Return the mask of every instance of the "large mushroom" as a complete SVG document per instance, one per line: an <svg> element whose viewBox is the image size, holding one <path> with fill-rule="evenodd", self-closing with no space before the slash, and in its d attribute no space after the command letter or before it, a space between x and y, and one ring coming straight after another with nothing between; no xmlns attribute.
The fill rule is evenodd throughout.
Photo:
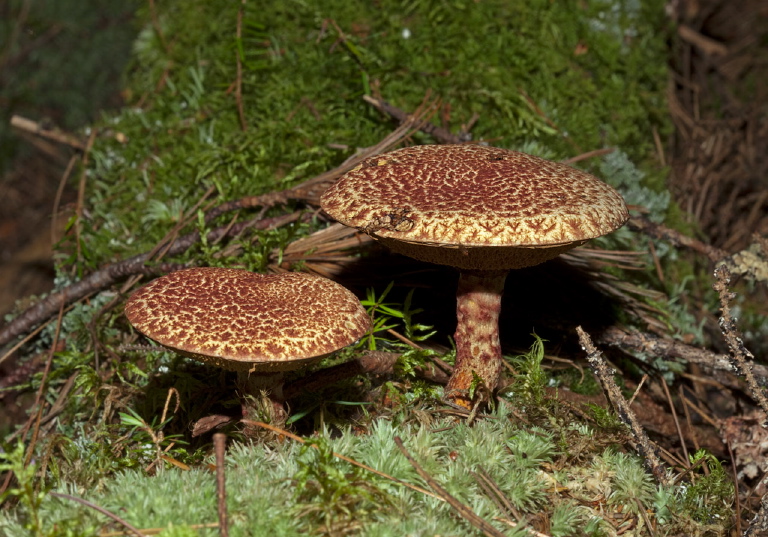
<svg viewBox="0 0 768 537"><path fill-rule="evenodd" d="M125 312L132 325L147 337L172 350L203 362L237 372L244 417L253 418L254 402L266 391L272 403L273 422L280 423L285 419L282 390L284 372L300 369L358 340L370 329L370 320L360 302L350 291L331 280L303 273L260 274L237 269L207 267L180 270L154 280L134 293L127 302Z"/></svg>
<svg viewBox="0 0 768 537"><path fill-rule="evenodd" d="M479 378L489 393L496 389L500 376L502 363L498 326L501 296L508 271L542 263L593 238L607 234L622 226L628 219L627 207L618 192L592 175L569 166L515 151L479 145L424 145L401 149L367 159L342 177L323 194L320 204L328 214L341 223L360 229L396 252L424 261L457 267L460 271L457 295L456 366L446 389L446 397L469 409L473 404L469 392L475 378Z"/></svg>

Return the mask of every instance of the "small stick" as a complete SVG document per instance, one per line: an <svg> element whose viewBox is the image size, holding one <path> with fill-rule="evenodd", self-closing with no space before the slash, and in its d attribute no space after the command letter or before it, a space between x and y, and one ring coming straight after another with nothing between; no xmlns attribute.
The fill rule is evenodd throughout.
<svg viewBox="0 0 768 537"><path fill-rule="evenodd" d="M729 348L733 366L737 373L744 376L753 398L768 416L768 400L763 390L758 384L752 369L754 357L744 344L734 318L731 315L729 303L736 295L728 290L731 274L727 266L723 264L716 268L714 274L717 281L713 286L719 295L722 316L719 321L720 328ZM763 427L768 427L768 423L763 423Z"/></svg>
<svg viewBox="0 0 768 537"><path fill-rule="evenodd" d="M142 528L142 530L146 536L154 535L162 533L168 530L167 525L166 527ZM188 528L193 530L202 529L214 528L218 527L218 523L205 523L203 524L193 524L187 525ZM120 531L113 531L109 532L102 532L98 534L98 537L121 537L128 534L126 532Z"/></svg>
<svg viewBox="0 0 768 537"><path fill-rule="evenodd" d="M57 222L59 218L59 209L64 190L71 173L73 170L75 165L80 158L76 155L72 155L63 174L60 179L54 200L53 207L51 213L51 245L55 246L57 242Z"/></svg>
<svg viewBox="0 0 768 537"><path fill-rule="evenodd" d="M692 423L692 422L689 410L689 406L687 403L684 389L682 383L679 387L679 396L682 403L683 408L686 419L686 424L692 441L695 448L697 452L700 448L697 437L696 431Z"/></svg>
<svg viewBox="0 0 768 537"><path fill-rule="evenodd" d="M49 129L37 122L21 116L13 115L10 122L11 126L26 132L28 132L53 141L67 145L81 151L85 149L85 144L75 136L71 134L62 131L57 128Z"/></svg>
<svg viewBox="0 0 768 537"><path fill-rule="evenodd" d="M579 161L601 156L612 153L616 148L605 148L589 151L561 161L562 163L570 165Z"/></svg>
<svg viewBox="0 0 768 537"><path fill-rule="evenodd" d="M25 466L29 465L34 453L35 445L37 441L44 409L46 404L44 393L48 383L48 377L51 369L54 356L58 345L64 312L64 308L62 304L59 311L54 337L45 366L37 395L35 404L37 408L32 435L25 459ZM28 422L22 437L25 437L30 423Z"/></svg>
<svg viewBox="0 0 768 537"><path fill-rule="evenodd" d="M85 193L90 152L93 146L97 134L97 130L93 129L84 149L84 153L81 161L82 167L78 184L78 189L77 202L75 210L76 217L74 227L76 250L78 262L82 262L83 259L81 234L83 226L83 219L85 208Z"/></svg>
<svg viewBox="0 0 768 537"><path fill-rule="evenodd" d="M633 403L638 394L639 394L642 387L645 382L649 377L647 374L644 374L634 392L628 403L629 404L630 408Z"/></svg>
<svg viewBox="0 0 768 537"><path fill-rule="evenodd" d="M112 513L104 508L86 500L78 497L63 493L49 492L50 495L61 499L66 499L80 503L99 512L112 519L123 526L138 537L147 537L142 532L123 519Z"/></svg>
<svg viewBox="0 0 768 537"><path fill-rule="evenodd" d="M673 418L674 423L680 440L684 456L685 464L686 468L690 466L690 462L685 440L679 421L675 407L668 387L663 377L660 381L668 401Z"/></svg>
<svg viewBox="0 0 768 537"><path fill-rule="evenodd" d="M389 475L341 454L332 451L332 455L351 464L402 485L416 491L430 496L440 500L444 500L443 498L423 488L411 484ZM258 426L272 431L283 436L290 438L302 444L306 444L306 440L285 430L279 428L269 424L257 421L247 420L241 420L241 423Z"/></svg>
<svg viewBox="0 0 768 537"><path fill-rule="evenodd" d="M598 378L608 398L622 422L629 427L634 439L635 448L643 458L646 465L660 484L667 485L668 481L664 468L656 453L650 440L636 416L627 403L613 377L614 372L603 359L602 354L594 345L589 335L580 326L576 327L581 346L587 353L587 359L593 371Z"/></svg>
<svg viewBox="0 0 768 537"><path fill-rule="evenodd" d="M731 461L731 467L733 476L735 507L735 519L737 534L741 534L741 509L739 493L737 466L732 450L730 440L725 441Z"/></svg>
<svg viewBox="0 0 768 537"><path fill-rule="evenodd" d="M495 497L491 497L497 505L501 504L500 506L502 511L506 511L511 514L516 518L518 523L523 523L523 517L505 495L497 484L487 473L482 467L478 467L478 473L474 474L478 483L482 486L481 481L485 483L489 490L492 491Z"/></svg>
<svg viewBox="0 0 768 537"><path fill-rule="evenodd" d="M504 537L504 533L501 532L484 519L480 517L470 508L456 499L437 483L416 461L406 450L400 437L396 436L394 440L398 448L415 470L441 498L452 506L458 514L469 522L487 536L494 537Z"/></svg>
<svg viewBox="0 0 768 537"><path fill-rule="evenodd" d="M428 121L424 121L419 130L431 135L441 143L447 143L454 144L463 142L467 140L453 134L446 129L437 126ZM365 94L362 99L377 109L402 123L408 120L409 116L406 112L382 100L376 99Z"/></svg>
<svg viewBox="0 0 768 537"><path fill-rule="evenodd" d="M214 433L213 438L215 452L218 507L219 531L220 537L229 537L228 526L226 500L225 475L225 463L226 437L225 433Z"/></svg>
<svg viewBox="0 0 768 537"><path fill-rule="evenodd" d="M701 366L708 371L719 370L732 373L736 370L729 356L724 354L718 354L709 350L686 344L681 341L657 336L632 329L627 330L614 325L606 329L600 336L600 343L644 352L665 358L678 358ZM768 379L768 368L760 364L753 364L753 372L762 379Z"/></svg>
<svg viewBox="0 0 768 537"><path fill-rule="evenodd" d="M642 503L639 499L635 498L635 501L638 507L638 511L644 521L649 534L653 537L655 537L655 533L645 511L645 508Z"/></svg>
<svg viewBox="0 0 768 537"><path fill-rule="evenodd" d="M633 216L628 223L629 228L635 231L642 232L653 238L665 240L675 246L680 247L684 247L704 255L712 261L718 261L726 257L728 253L720 249L693 238L686 236L678 231L663 225L655 223L643 216Z"/></svg>

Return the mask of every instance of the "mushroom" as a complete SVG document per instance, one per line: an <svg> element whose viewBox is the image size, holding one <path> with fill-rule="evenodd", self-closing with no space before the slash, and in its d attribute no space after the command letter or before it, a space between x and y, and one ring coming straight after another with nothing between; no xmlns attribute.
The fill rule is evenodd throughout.
<svg viewBox="0 0 768 537"><path fill-rule="evenodd" d="M460 272L457 295L456 365L446 389L446 398L469 409L473 403L469 393L477 375L490 394L497 387L503 363L499 341L498 320L501 297L508 271L542 263L591 239L614 231L628 220L628 209L618 192L592 175L568 166L519 152L479 145L424 145L401 149L369 158L343 176L322 195L321 206L332 217L343 224L360 229L396 252L419 260L457 267Z"/></svg>
<svg viewBox="0 0 768 537"><path fill-rule="evenodd" d="M253 419L255 411L254 400L258 400L262 392L267 392L272 404L273 423L283 423L286 415L283 403L282 389L284 372L297 370L360 339L370 328L370 320L360 302L350 291L331 280L303 273L260 274L238 269L208 267L179 270L154 280L134 293L127 302L125 312L128 319L138 331L167 348L202 362L237 372L244 417Z"/></svg>

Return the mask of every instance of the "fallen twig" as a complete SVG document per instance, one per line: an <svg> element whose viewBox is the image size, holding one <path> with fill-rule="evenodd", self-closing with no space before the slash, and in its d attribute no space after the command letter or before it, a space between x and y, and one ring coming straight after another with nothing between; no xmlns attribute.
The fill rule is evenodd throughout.
<svg viewBox="0 0 768 537"><path fill-rule="evenodd" d="M74 135L65 132L55 127L51 127L17 115L13 115L10 122L12 127L31 133L36 135L74 148L80 151L85 149L85 143Z"/></svg>
<svg viewBox="0 0 768 537"><path fill-rule="evenodd" d="M360 468L390 480L411 489L438 499L443 500L440 496L436 495L429 491L420 487L401 480L355 460L338 453L332 452L333 456ZM302 444L306 444L306 440L285 430L263 422L244 419L240 422L249 425L256 426L264 428L286 437L294 440Z"/></svg>
<svg viewBox="0 0 768 537"><path fill-rule="evenodd" d="M228 537L228 526L226 500L225 473L225 463L226 435L222 433L215 433L213 439L215 452L216 476L218 508L219 532L220 537Z"/></svg>
<svg viewBox="0 0 768 537"><path fill-rule="evenodd" d="M133 534L139 537L147 537L142 532L123 519L100 506L97 505L82 498L63 493L49 492L50 495L57 498L71 500L80 503L101 513L123 526Z"/></svg>
<svg viewBox="0 0 768 537"><path fill-rule="evenodd" d="M480 517L469 507L457 500L433 479L416 461L405 448L400 437L396 436L394 440L398 448L404 456L417 472L437 494L438 496L452 506L460 516L469 522L487 536L494 537L504 537L504 533L497 529L484 519Z"/></svg>
<svg viewBox="0 0 768 537"><path fill-rule="evenodd" d="M50 294L15 318L0 330L0 346L7 344L14 338L30 330L51 317L61 305L73 303L94 292L100 291L129 276L140 274L151 275L168 273L189 266L181 264L164 263L151 266L145 265L151 258L151 253L144 253L109 265L64 288ZM199 241L199 232L192 232L173 241L166 250L166 255L180 255ZM243 225L236 225L211 231L207 236L210 243L225 233L229 236L233 236L243 231ZM257 229L263 229L284 224L285 216L263 220L253 227Z"/></svg>
<svg viewBox="0 0 768 537"><path fill-rule="evenodd" d="M618 416L624 424L628 426L634 440L635 448L643 458L646 465L659 483L667 486L668 482L665 470L648 436L634 413L627 403L613 377L614 372L603 358L601 352L594 345L590 337L579 325L576 329L581 346L587 353L587 359L590 365Z"/></svg>
<svg viewBox="0 0 768 537"><path fill-rule="evenodd" d="M730 312L730 302L736 295L728 290L731 275L727 265L721 265L716 268L714 274L717 282L712 287L718 292L721 306L720 329L728 345L733 366L736 372L744 377L753 398L768 416L768 400L763 389L757 383L753 370L754 357L744 344L740 333ZM767 421L762 427L768 427Z"/></svg>
<svg viewBox="0 0 768 537"><path fill-rule="evenodd" d="M628 222L628 227L634 231L642 232L654 238L664 240L669 242L676 247L683 247L704 255L712 261L719 261L729 254L725 251L696 239L687 236L678 231L661 224L655 223L643 216L633 216Z"/></svg>
<svg viewBox="0 0 768 537"><path fill-rule="evenodd" d="M651 354L659 357L684 360L690 363L696 364L709 371L718 370L733 373L737 371L728 355L716 353L710 350L693 346L678 340L658 336L633 329L611 326L603 331L598 339L600 343ZM762 384L768 383L768 367L760 364L751 364L755 376L759 377Z"/></svg>
<svg viewBox="0 0 768 537"><path fill-rule="evenodd" d="M420 127L421 131L432 136L441 143L448 144L454 144L470 141L472 137L467 134L459 135L455 135L446 129L437 126L425 120ZM363 100L370 104L379 110L400 122L405 122L410 116L404 111L384 101L364 94Z"/></svg>

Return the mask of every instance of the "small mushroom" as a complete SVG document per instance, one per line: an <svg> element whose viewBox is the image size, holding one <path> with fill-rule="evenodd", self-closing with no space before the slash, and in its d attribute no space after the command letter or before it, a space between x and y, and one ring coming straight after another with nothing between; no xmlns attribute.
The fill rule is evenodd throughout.
<svg viewBox="0 0 768 537"><path fill-rule="evenodd" d="M242 395L244 417L253 417L254 403L262 392L268 392L273 408L273 422L282 423L285 419L282 390L284 372L299 369L358 340L370 329L370 319L357 298L348 290L331 280L303 273L257 274L245 270L209 267L180 270L154 280L134 293L127 302L125 312L132 325L147 337L172 350L205 363L238 372L238 389Z"/></svg>
<svg viewBox="0 0 768 537"><path fill-rule="evenodd" d="M568 166L519 152L479 145L425 145L401 149L367 159L342 177L323 194L320 204L329 215L343 224L357 228L377 239L394 251L424 261L457 267L460 271L457 295L456 366L445 392L448 398L469 409L472 405L469 392L476 374L490 393L496 389L503 364L497 327L501 296L508 270L542 263L593 238L613 232L628 220L627 207L619 193L592 175Z"/></svg>

